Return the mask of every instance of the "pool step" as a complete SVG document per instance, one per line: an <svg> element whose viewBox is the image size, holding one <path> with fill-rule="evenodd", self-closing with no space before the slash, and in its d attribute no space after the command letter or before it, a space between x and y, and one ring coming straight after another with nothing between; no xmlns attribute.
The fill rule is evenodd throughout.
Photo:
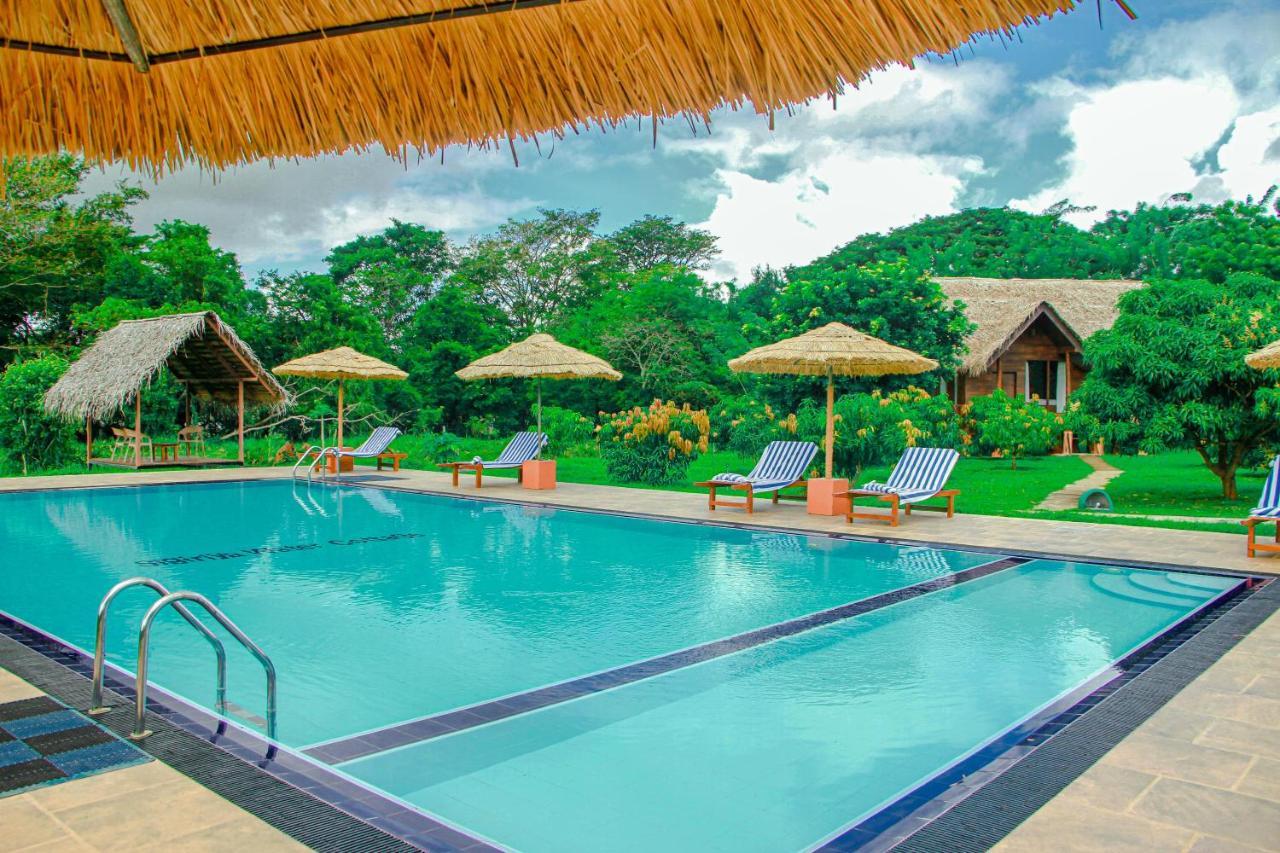
<svg viewBox="0 0 1280 853"><path fill-rule="evenodd" d="M1207 593L1198 596L1189 590L1172 593L1156 586L1145 576L1131 572L1098 574L1091 580L1094 586L1108 595L1139 603L1181 610L1185 610L1189 602L1199 600L1206 600L1211 596ZM1143 581L1136 581L1137 577L1142 577Z"/></svg>

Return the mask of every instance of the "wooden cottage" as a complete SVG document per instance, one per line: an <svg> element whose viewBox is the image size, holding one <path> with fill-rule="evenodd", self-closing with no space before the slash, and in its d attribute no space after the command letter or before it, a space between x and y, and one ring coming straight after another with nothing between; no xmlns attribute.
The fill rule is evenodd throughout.
<svg viewBox="0 0 1280 853"><path fill-rule="evenodd" d="M1061 412L1069 395L1079 387L1087 371L1082 359L1082 342L1096 331L1112 326L1118 314L1117 303L1122 294L1144 285L1138 280L1008 279L937 277L936 281L951 300L964 303L966 315L977 327L967 341L969 350L954 380L945 383L944 392L959 405L1000 388L1012 396L1037 400Z"/></svg>

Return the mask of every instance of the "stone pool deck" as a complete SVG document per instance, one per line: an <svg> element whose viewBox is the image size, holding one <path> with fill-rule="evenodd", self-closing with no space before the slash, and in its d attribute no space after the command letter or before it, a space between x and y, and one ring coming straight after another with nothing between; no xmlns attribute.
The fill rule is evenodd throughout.
<svg viewBox="0 0 1280 853"><path fill-rule="evenodd" d="M1260 626L1004 840L1002 850L1280 850L1280 617L1278 613ZM689 521L708 521L823 533L835 532L935 545L1038 552L1065 557L1153 562L1266 574L1280 573L1280 557L1246 559L1243 537L1219 533L957 514L952 520L939 513L917 512L896 528L873 522L809 516L799 504L760 502L754 516L735 510L708 511L705 495L564 483L552 491L524 490L512 479L491 477L479 492L466 482L455 491L447 474L406 470L396 473L359 469L347 482L560 507L626 512ZM285 467L97 474L0 480L0 491L221 481L290 477ZM274 849L268 844L292 841L244 812L209 822L198 844L168 842L170 849ZM0 800L0 824L21 827L21 843L33 848L46 842L44 817L58 816L30 802L32 824L11 824L4 808L41 792ZM117 778L144 768L132 768L48 789L67 788ZM182 787L159 782L148 788L154 807L156 795ZM171 770L180 781L231 808L235 807ZM239 834L264 830L262 846Z"/></svg>

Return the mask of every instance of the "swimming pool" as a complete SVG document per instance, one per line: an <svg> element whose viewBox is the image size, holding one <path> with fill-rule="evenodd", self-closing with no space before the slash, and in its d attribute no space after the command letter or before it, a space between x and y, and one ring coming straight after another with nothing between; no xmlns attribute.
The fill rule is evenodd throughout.
<svg viewBox="0 0 1280 853"><path fill-rule="evenodd" d="M522 849L799 849L829 838L1071 693L1130 652L1240 583L1239 578L1070 563L616 516L345 486L308 488L278 481L81 490L0 495L0 536L24 560L0 576L0 609L77 647L91 648L96 605L110 585L139 573L208 595L271 655L280 674L279 740L409 804L502 844ZM170 611L153 634L152 682L208 708L215 678L208 645ZM112 615L108 659L132 670L138 621L155 596L137 589L121 596ZM229 647L230 699L249 713L262 713L262 674L252 659Z"/></svg>

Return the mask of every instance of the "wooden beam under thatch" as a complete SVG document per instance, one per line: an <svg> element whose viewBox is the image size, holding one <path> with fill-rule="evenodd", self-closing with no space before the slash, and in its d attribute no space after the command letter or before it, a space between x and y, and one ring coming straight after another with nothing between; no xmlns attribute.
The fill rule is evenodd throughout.
<svg viewBox="0 0 1280 853"><path fill-rule="evenodd" d="M246 404L282 406L288 402L287 392L257 359L247 345L211 311L125 321L101 335L44 395L45 410L69 419L105 421L137 399L140 392L164 366L198 398L218 401L235 409L242 397Z"/></svg>
<svg viewBox="0 0 1280 853"><path fill-rule="evenodd" d="M0 155L28 155L70 150L95 161L121 160L157 172L190 161L216 169L260 158L306 156L379 146L398 155L432 152L450 144L485 145L649 116L704 119L717 107L750 104L760 113L772 113L861 81L872 71L892 63L911 64L920 54L951 51L977 34L1000 33L1074 7L1075 0L723 0L358 0L228 0L214 4L159 0L128 0L128 18L145 39L124 37L100 0L0 0L0 96L8 117L0 127ZM140 59L151 70L137 74Z"/></svg>

